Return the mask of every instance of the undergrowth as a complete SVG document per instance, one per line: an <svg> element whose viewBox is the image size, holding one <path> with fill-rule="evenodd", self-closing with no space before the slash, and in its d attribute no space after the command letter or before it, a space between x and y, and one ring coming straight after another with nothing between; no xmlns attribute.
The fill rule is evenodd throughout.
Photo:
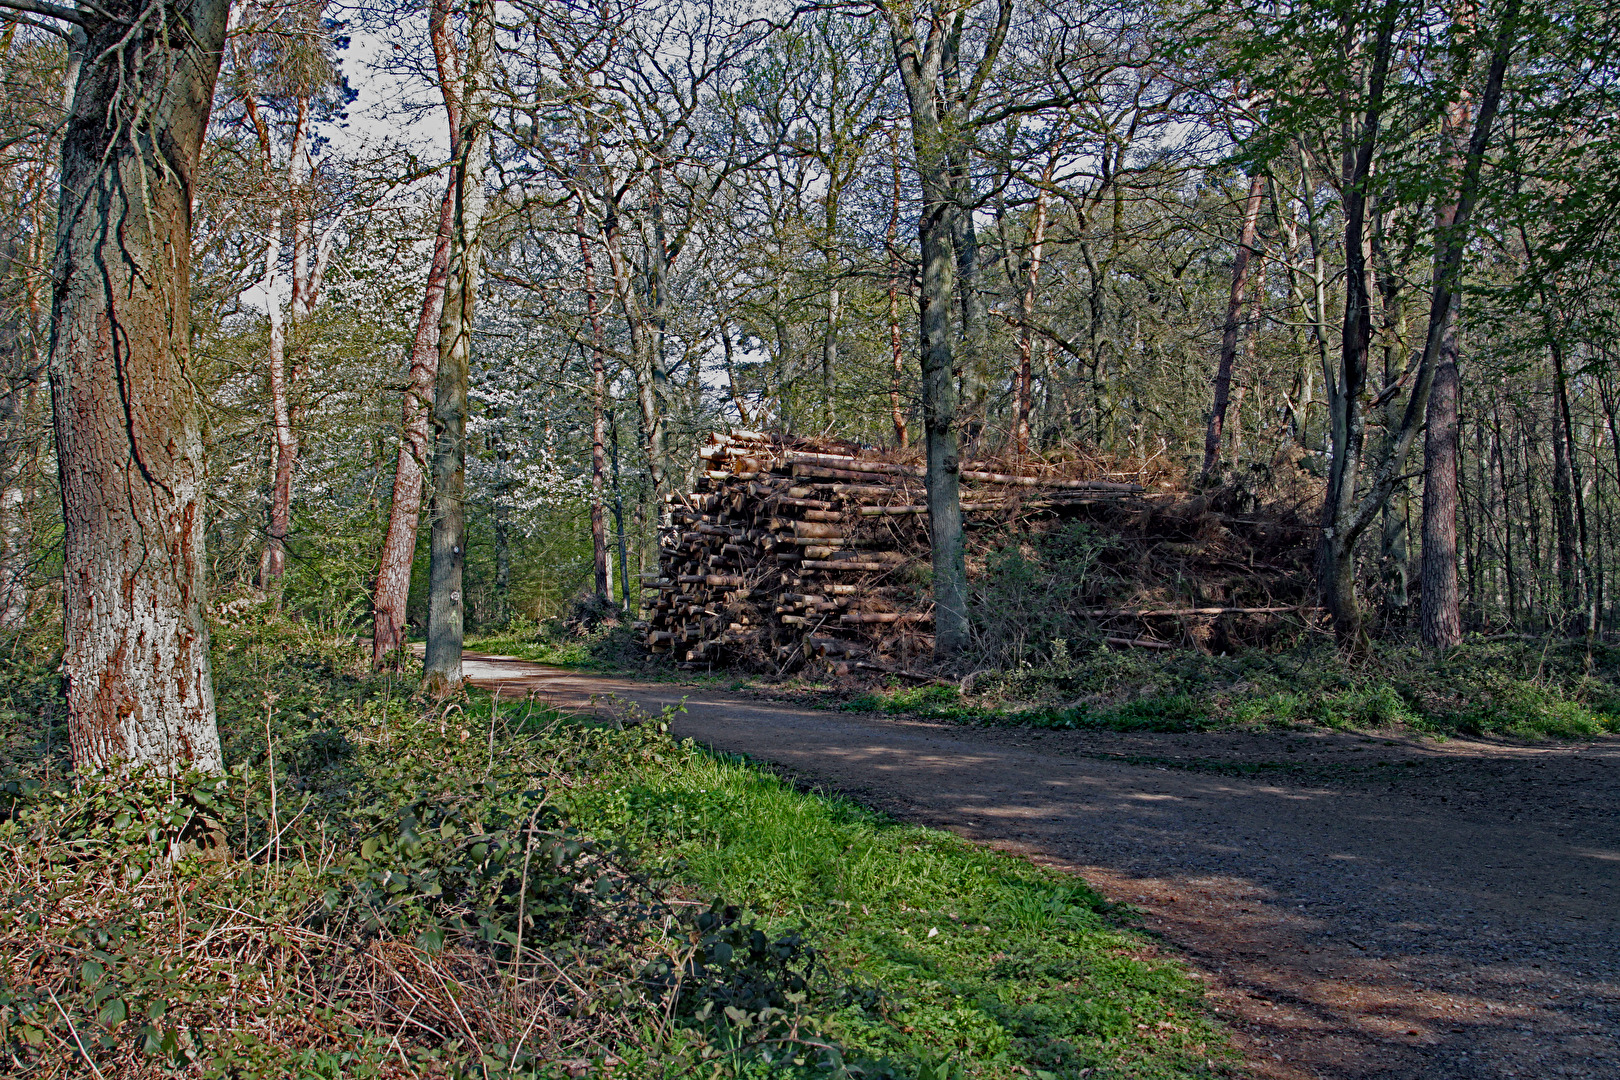
<svg viewBox="0 0 1620 1080"><path fill-rule="evenodd" d="M1441 657L1414 648L1388 647L1353 662L1328 645L1275 652L1253 650L1223 657L1188 652L1165 658L1098 648L1078 657L1063 640L1050 643L1050 658L1042 664L976 674L966 696L956 686L893 687L860 693L841 707L939 719L1054 728L1186 732L1246 725L1314 725L1339 729L1402 727L1430 735L1475 734L1528 738L1587 738L1620 733L1620 649L1582 641L1472 641Z"/></svg>
<svg viewBox="0 0 1620 1080"><path fill-rule="evenodd" d="M0 670L0 1056L9 1075L132 1077L892 1077L1181 1077L1210 1073L1223 1052L1190 984L1081 883L794 788L759 769L673 742L659 718L600 724L567 721L528 703L495 707L486 694L426 703L408 675L368 673L351 638L322 636L268 611L253 611L251 624L216 628L213 659L228 774L76 778L67 768L55 668L46 646Z"/></svg>

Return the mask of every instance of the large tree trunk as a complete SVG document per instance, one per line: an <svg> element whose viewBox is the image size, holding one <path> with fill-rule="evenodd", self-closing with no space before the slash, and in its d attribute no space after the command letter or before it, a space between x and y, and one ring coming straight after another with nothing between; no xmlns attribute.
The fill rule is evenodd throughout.
<svg viewBox="0 0 1620 1080"><path fill-rule="evenodd" d="M490 124L489 82L491 75L494 12L492 0L476 0L471 9L461 132L456 143L459 152L452 168L455 205L451 249L439 336L439 360L436 374L433 419L435 437L432 470L433 497L430 540L429 617L424 663L424 689L441 696L459 688L462 680L461 651L464 638L465 488L466 430L470 361L481 254L485 196L482 179L489 156Z"/></svg>
<svg viewBox="0 0 1620 1080"><path fill-rule="evenodd" d="M452 165L441 207L434 248L410 359L407 385L403 397L401 436L388 522L374 595L373 667L380 667L387 657L406 646L407 607L419 525L424 471L430 451L430 409L439 359L439 323L442 318L450 254L456 220L456 172ZM458 161L461 117L458 63L448 24L448 0L435 0L430 17L430 35L435 55L439 82L447 113L451 162Z"/></svg>
<svg viewBox="0 0 1620 1080"><path fill-rule="evenodd" d="M1228 305L1214 385L1213 403L1206 432L1202 476L1206 480L1212 475L1219 459L1231 389L1232 373L1238 352L1243 309L1246 301L1249 265L1255 243L1258 219L1265 190L1265 176L1257 173L1251 177L1238 246L1234 259Z"/></svg>
<svg viewBox="0 0 1620 1080"><path fill-rule="evenodd" d="M222 0L184 0L151 5L133 0L112 0L84 17L89 40L63 145L50 369L64 517L65 671L71 743L76 767L88 770L149 765L165 772L223 767L211 685L204 605L204 462L196 391L189 375L189 268L192 185L221 57L228 5Z"/></svg>

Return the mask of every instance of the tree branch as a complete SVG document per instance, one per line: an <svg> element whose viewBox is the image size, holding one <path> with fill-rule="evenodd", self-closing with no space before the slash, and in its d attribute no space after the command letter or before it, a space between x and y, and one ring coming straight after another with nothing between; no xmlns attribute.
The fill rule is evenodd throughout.
<svg viewBox="0 0 1620 1080"><path fill-rule="evenodd" d="M0 0L0 7L49 17L85 26L85 16L78 10L47 2L47 0Z"/></svg>

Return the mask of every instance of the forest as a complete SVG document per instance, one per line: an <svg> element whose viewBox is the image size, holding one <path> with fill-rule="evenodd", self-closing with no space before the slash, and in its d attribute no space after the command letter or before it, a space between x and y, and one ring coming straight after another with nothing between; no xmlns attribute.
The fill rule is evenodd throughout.
<svg viewBox="0 0 1620 1080"><path fill-rule="evenodd" d="M1039 1077L1225 1075L1237 1065L1184 977L1087 885L993 857L668 737L674 711L582 724L467 682L463 648L654 681L697 677L879 712L1023 728L1202 731L1239 725L1596 739L1620 730L1620 325L1620 16L1589 0L424 0L0 0L0 847L10 853L1 923L0 1050L23 1075L354 1075ZM754 590L759 612L840 611L869 637L917 625L885 657L811 636L728 671L683 635L749 642L759 622L672 597L683 529L711 530L753 566L775 543L861 547L845 510L909 528L903 607ZM915 894L882 894L881 872L814 902L942 912L1038 952L1070 946L1109 970L1088 1020L1059 1007L1062 958L1014 980L1045 1019L949 1011L1000 979L968 964L945 996L861 967L816 933L811 896L840 845L906 864ZM736 825L697 783L758 801L760 838L807 814L826 850L783 872L766 849L702 846ZM715 540L692 588L733 581ZM1071 493L988 502L1039 481ZM770 509L735 510L772 483Z"/></svg>

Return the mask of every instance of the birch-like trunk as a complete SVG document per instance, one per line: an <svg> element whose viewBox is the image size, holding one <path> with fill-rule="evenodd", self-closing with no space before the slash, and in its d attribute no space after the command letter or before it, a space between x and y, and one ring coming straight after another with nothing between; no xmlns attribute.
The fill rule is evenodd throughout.
<svg viewBox="0 0 1620 1080"><path fill-rule="evenodd" d="M1249 264L1254 250L1259 214L1265 190L1265 177L1257 172L1251 179L1243 217L1238 248L1234 257L1228 305L1214 385L1213 402L1206 433L1202 474L1204 480L1208 480L1218 464L1231 392L1232 373L1238 353L1243 310L1247 296Z"/></svg>
<svg viewBox="0 0 1620 1080"><path fill-rule="evenodd" d="M1014 436L1015 452L1020 456L1028 455L1030 444L1030 417L1034 310L1042 262L1050 193L1044 188L1038 193L1032 221L1029 260L1025 286L1021 295L1021 323L1019 339L1019 364L1015 379L1015 409ZM1047 167L1043 180L1049 184L1056 160Z"/></svg>
<svg viewBox="0 0 1620 1080"><path fill-rule="evenodd" d="M205 605L204 510L205 470L197 394L189 375L189 270L192 186L221 58L228 6L223 0L109 1L84 15L88 43L64 137L49 367L64 516L65 658L70 737L75 764L84 771L148 765L168 773L223 767L210 676Z"/></svg>

